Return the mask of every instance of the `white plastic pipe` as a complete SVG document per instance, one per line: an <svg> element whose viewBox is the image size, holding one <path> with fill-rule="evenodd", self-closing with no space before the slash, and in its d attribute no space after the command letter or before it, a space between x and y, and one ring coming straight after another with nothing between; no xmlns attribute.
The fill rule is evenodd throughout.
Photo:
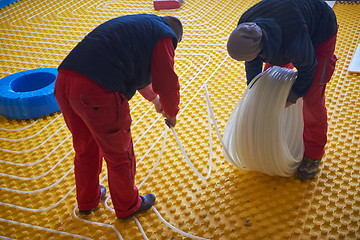
<svg viewBox="0 0 360 240"><path fill-rule="evenodd" d="M226 126L224 134L224 144L229 154L224 154L227 161L238 167L260 172L273 176L274 175L288 177L294 174L303 156L304 148L302 135L303 131L302 100L298 99L297 103L285 108L285 103L291 88L297 76L297 71L274 66L256 76L251 82L233 111Z"/></svg>

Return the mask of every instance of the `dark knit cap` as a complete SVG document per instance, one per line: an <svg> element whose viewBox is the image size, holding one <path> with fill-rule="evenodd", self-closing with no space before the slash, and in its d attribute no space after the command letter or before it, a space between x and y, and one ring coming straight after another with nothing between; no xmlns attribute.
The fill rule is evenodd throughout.
<svg viewBox="0 0 360 240"><path fill-rule="evenodd" d="M260 27L256 23L250 22L246 22L240 24L234 29L229 38L227 44L227 49L230 56L235 59L239 61L249 61L257 57L261 50L261 45L262 31Z"/></svg>

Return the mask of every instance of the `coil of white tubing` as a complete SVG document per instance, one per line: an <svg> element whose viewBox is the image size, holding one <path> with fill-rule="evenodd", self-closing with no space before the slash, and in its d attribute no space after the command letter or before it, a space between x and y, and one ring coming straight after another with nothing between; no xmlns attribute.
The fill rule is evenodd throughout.
<svg viewBox="0 0 360 240"><path fill-rule="evenodd" d="M303 136L303 128L302 99L298 99L297 103L285 108L285 103L291 88L297 76L297 71L276 66L274 66L256 76L251 82L233 111L226 125L224 135L224 144L223 151L228 151L228 154L224 154L227 161L238 167L260 172L273 176L279 176L288 177L294 174L303 156L304 151Z"/></svg>

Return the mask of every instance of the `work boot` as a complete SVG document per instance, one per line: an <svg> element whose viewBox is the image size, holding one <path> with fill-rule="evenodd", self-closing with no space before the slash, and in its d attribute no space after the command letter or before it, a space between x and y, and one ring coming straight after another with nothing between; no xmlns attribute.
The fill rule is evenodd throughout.
<svg viewBox="0 0 360 240"><path fill-rule="evenodd" d="M304 180L313 179L315 176L319 167L321 160L321 159L318 160L314 160L304 156L297 171L297 176L300 180Z"/></svg>
<svg viewBox="0 0 360 240"><path fill-rule="evenodd" d="M117 217L121 220L126 220L132 217L137 214L148 210L154 205L156 198L154 194L150 193L143 196L140 196L140 197L142 200L142 202L138 210L126 217Z"/></svg>
<svg viewBox="0 0 360 240"><path fill-rule="evenodd" d="M105 197L106 193L106 189L105 186L101 185L100 186L100 190L101 194L100 201L103 201ZM88 215L93 212L94 209L90 209L92 210L79 210L79 213L83 215Z"/></svg>

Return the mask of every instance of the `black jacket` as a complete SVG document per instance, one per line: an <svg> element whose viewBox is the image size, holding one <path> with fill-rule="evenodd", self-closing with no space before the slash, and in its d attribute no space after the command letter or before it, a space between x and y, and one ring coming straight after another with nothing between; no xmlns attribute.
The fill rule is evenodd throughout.
<svg viewBox="0 0 360 240"><path fill-rule="evenodd" d="M262 64L265 62L275 65L284 65L291 62L298 69L298 76L293 86L288 100L294 102L305 94L311 85L317 64L316 55L314 50L317 45L333 36L337 30L337 23L335 14L331 8L322 0L263 0L248 9L241 17L238 24L246 22L254 22L259 25L263 32L262 45L262 51L256 59L245 63L248 83L258 74L262 71Z"/></svg>
<svg viewBox="0 0 360 240"><path fill-rule="evenodd" d="M101 85L103 87L111 91L119 91L129 99L135 94L136 90L141 89L151 83L151 57L153 49L158 41L162 38L170 35L173 39L174 50L177 45L177 37L172 29L162 17L150 14L136 14L115 18L100 25L92 31L73 49L58 67L72 70L82 74Z"/></svg>

